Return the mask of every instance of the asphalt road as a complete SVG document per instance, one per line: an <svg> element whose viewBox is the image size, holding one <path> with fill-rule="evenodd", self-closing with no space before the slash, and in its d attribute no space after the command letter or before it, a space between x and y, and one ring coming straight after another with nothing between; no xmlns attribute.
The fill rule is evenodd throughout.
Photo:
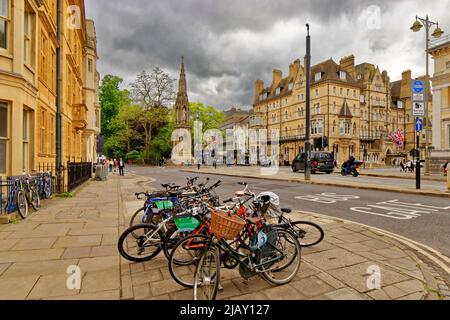
<svg viewBox="0 0 450 320"><path fill-rule="evenodd" d="M450 257L450 200L445 198L398 193L338 187L314 185L255 179L244 179L255 193L271 191L279 195L282 207L289 207L295 210L301 210L349 220L385 230L411 239L429 246ZM195 174L182 172L176 169L170 169L139 167L129 167L131 172L157 179L151 185L160 189L160 184L172 182L185 186L186 176L195 176ZM241 180L235 177L217 176L210 175L211 181L221 180L223 185L217 190L222 200L232 197L236 191L243 188L236 183ZM198 175L204 180L207 175Z"/></svg>

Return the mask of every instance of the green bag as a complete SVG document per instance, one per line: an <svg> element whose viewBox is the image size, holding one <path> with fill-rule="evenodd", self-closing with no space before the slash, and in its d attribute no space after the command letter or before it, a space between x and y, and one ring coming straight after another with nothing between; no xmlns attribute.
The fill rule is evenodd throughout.
<svg viewBox="0 0 450 320"><path fill-rule="evenodd" d="M158 210L173 209L173 205L172 201L168 200L163 200L159 201L155 201L155 204Z"/></svg>
<svg viewBox="0 0 450 320"><path fill-rule="evenodd" d="M200 223L196 218L192 216L187 216L189 217L182 217L174 218L174 221L179 231L193 231L197 228Z"/></svg>

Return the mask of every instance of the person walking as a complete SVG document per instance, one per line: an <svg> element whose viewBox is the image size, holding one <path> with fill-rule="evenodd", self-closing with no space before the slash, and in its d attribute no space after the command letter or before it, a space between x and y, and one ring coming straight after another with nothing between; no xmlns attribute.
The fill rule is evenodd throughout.
<svg viewBox="0 0 450 320"><path fill-rule="evenodd" d="M113 170L113 160L111 159L110 158L108 162L109 168L109 169L110 174Z"/></svg>
<svg viewBox="0 0 450 320"><path fill-rule="evenodd" d="M118 163L119 167L119 172L120 176L124 176L124 170L125 164L122 158L121 157Z"/></svg>

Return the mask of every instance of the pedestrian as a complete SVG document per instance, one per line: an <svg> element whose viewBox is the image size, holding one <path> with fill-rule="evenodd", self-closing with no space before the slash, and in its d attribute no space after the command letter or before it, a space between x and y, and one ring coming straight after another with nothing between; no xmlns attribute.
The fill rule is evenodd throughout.
<svg viewBox="0 0 450 320"><path fill-rule="evenodd" d="M113 164L114 170L112 171L117 172L117 169L118 163L117 159L115 159L113 160Z"/></svg>
<svg viewBox="0 0 450 320"><path fill-rule="evenodd" d="M118 163L119 167L119 172L120 176L124 176L124 170L125 164L122 158L121 157Z"/></svg>
<svg viewBox="0 0 450 320"><path fill-rule="evenodd" d="M113 160L111 159L110 158L108 162L109 168L109 169L110 174L113 170Z"/></svg>
<svg viewBox="0 0 450 320"><path fill-rule="evenodd" d="M449 165L450 161L447 161L442 167L442 169L444 176L447 176L448 174Z"/></svg>

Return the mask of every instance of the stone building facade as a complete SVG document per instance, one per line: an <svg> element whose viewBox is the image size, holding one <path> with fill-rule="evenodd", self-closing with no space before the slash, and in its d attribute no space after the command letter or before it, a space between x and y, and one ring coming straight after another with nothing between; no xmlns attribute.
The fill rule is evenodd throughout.
<svg viewBox="0 0 450 320"><path fill-rule="evenodd" d="M404 73L402 80L394 85L390 81L387 71L382 71L373 64L366 63L355 65L355 57L351 55L343 58L337 63L332 59L320 63L311 67L311 141L315 150L324 150L333 152L338 163L342 163L352 155L370 164L379 165L388 164L394 159L407 158L411 147L407 129L414 127L414 119L407 115L411 108L410 97L411 71ZM306 136L306 79L305 68L298 59L289 65L289 74L284 79L280 70L274 70L272 84L266 88L262 80L256 80L253 108L254 114L250 122L252 128L280 129L280 163L291 163L299 152L304 151ZM406 131L406 143L403 147L394 143L390 134L399 131ZM403 91L393 94L399 87ZM409 85L409 90L404 89Z"/></svg>
<svg viewBox="0 0 450 320"><path fill-rule="evenodd" d="M15 175L35 171L41 165L55 165L56 151L56 88L57 76L56 72L57 62L57 0L0 0L0 7L0 48L0 175ZM99 77L96 67L97 56L95 34L93 22L85 19L84 0L62 0L62 12L66 13L71 5L76 9L72 16L63 16L61 46L61 99L62 121L62 161L95 161L95 136L100 132L100 107L98 101L98 85ZM72 23L65 23L68 18Z"/></svg>
<svg viewBox="0 0 450 320"><path fill-rule="evenodd" d="M430 53L433 57L435 62L435 68L432 80L433 88L433 120L436 124L433 128L433 145L434 149L431 154L432 161L431 164L431 170L435 171L439 171L442 164L445 164L450 158L450 35L434 41L431 46Z"/></svg>

